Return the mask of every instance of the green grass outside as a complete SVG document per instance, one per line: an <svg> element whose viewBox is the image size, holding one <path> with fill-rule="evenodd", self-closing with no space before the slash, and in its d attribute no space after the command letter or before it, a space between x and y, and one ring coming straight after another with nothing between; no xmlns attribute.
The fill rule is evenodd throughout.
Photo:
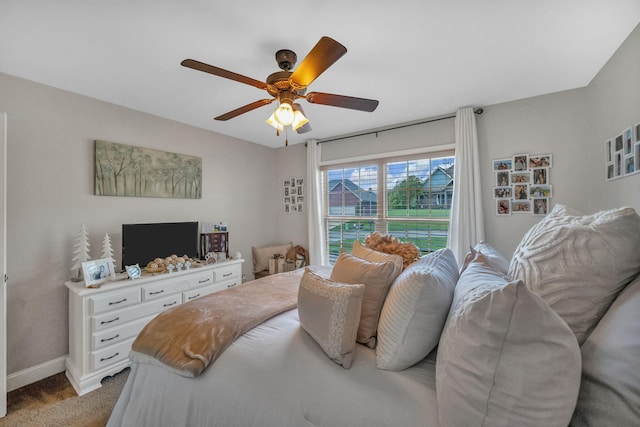
<svg viewBox="0 0 640 427"><path fill-rule="evenodd" d="M447 243L447 236L412 237L413 232L422 232L437 231L441 234L449 230L449 221L443 221L450 217L450 210L420 209L412 210L410 218L433 219L438 221L418 222L406 221L406 210L399 209L388 211L388 231L396 234L400 232L407 236L399 239L404 242L411 242L420 248L423 255L445 247ZM335 260L341 249L350 250L355 240L363 240L369 234L375 230L374 220L363 219L346 221L330 229L329 234L339 238L343 231L351 234L343 238L342 242L330 242L328 248L331 261Z"/></svg>

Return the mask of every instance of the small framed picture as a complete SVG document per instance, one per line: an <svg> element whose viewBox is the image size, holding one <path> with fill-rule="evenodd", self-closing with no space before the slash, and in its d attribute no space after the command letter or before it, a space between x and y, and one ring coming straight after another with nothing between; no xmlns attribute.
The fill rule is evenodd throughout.
<svg viewBox="0 0 640 427"><path fill-rule="evenodd" d="M545 185L549 183L548 172L549 174L549 169L547 168L540 168L533 170L533 184L536 185Z"/></svg>
<svg viewBox="0 0 640 427"><path fill-rule="evenodd" d="M511 204L511 209L513 214L520 213L530 213L531 211L531 204L529 200L522 201L520 200L513 200Z"/></svg>
<svg viewBox="0 0 640 427"><path fill-rule="evenodd" d="M547 154L545 155L541 155L529 156L529 165L530 169L539 168L545 168L552 167L552 154Z"/></svg>
<svg viewBox="0 0 640 427"><path fill-rule="evenodd" d="M552 197L552 186L550 185L532 185L529 189L529 193L532 198L548 198Z"/></svg>
<svg viewBox="0 0 640 427"><path fill-rule="evenodd" d="M630 154L632 154L633 150L633 133L632 128L628 128L623 132L624 138L624 149L625 155Z"/></svg>
<svg viewBox="0 0 640 427"><path fill-rule="evenodd" d="M635 142L640 142L640 123L639 123L634 126L635 130Z"/></svg>
<svg viewBox="0 0 640 427"><path fill-rule="evenodd" d="M533 208L533 215L547 215L547 214L549 210L549 200L545 198L535 198L532 200Z"/></svg>
<svg viewBox="0 0 640 427"><path fill-rule="evenodd" d="M87 287L96 287L106 282L115 280L115 273L112 262L110 258L103 258L101 259L93 260L82 263L82 268L85 285Z"/></svg>
<svg viewBox="0 0 640 427"><path fill-rule="evenodd" d="M497 172L500 171L511 171L512 169L512 159L500 159L496 160L493 160L493 171Z"/></svg>
<svg viewBox="0 0 640 427"><path fill-rule="evenodd" d="M515 155L513 158L513 170L516 172L520 172L528 170L528 155L526 154L518 154L520 155Z"/></svg>
<svg viewBox="0 0 640 427"><path fill-rule="evenodd" d="M528 172L512 172L511 175L511 183L514 184L527 184L531 182L531 173L527 171Z"/></svg>
<svg viewBox="0 0 640 427"><path fill-rule="evenodd" d="M511 215L511 200L509 199L499 199L497 200L496 201L496 214L499 215Z"/></svg>
<svg viewBox="0 0 640 427"><path fill-rule="evenodd" d="M622 134L621 134L615 137L615 147L614 151L619 152L617 151L622 151L624 146L624 139Z"/></svg>
<svg viewBox="0 0 640 427"><path fill-rule="evenodd" d="M512 188L510 187L494 187L494 198L497 199L511 198L512 196Z"/></svg>
<svg viewBox="0 0 640 427"><path fill-rule="evenodd" d="M527 200L529 197L528 193L529 185L527 184L516 184L518 185L514 185L514 193L513 198L516 200Z"/></svg>
<svg viewBox="0 0 640 427"><path fill-rule="evenodd" d="M509 186L510 184L509 176L509 172L506 171L496 172L496 186Z"/></svg>

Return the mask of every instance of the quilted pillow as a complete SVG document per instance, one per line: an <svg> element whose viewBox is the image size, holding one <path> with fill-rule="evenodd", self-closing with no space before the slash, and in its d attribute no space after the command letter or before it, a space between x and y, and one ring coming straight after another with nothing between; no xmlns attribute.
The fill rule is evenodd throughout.
<svg viewBox="0 0 640 427"><path fill-rule="evenodd" d="M576 338L561 317L551 310L542 298L532 292L519 280L510 281L491 266L480 252L460 277L455 289L453 302L439 344L436 365L436 387L439 417L441 426L472 426L567 427L575 407L580 382L581 358Z"/></svg>
<svg viewBox="0 0 640 427"><path fill-rule="evenodd" d="M534 292L539 295L564 319L574 332L581 345L618 294L640 269L640 218L633 208L620 208L601 212L591 215L583 215L563 205L556 205L549 215L531 228L525 235L514 253L509 270L509 276L514 279L520 279Z"/></svg>
<svg viewBox="0 0 640 427"><path fill-rule="evenodd" d="M314 273L307 267L302 276L298 296L298 311L301 326L320 346L327 356L348 370L351 366L356 343L356 337L365 285L357 284L346 284L333 282Z"/></svg>
<svg viewBox="0 0 640 427"><path fill-rule="evenodd" d="M357 240L353 244L351 254L368 261L379 262L391 261L395 264L394 279L403 271L403 260L400 255L383 253L369 248L363 245Z"/></svg>
<svg viewBox="0 0 640 427"><path fill-rule="evenodd" d="M408 266L392 284L383 306L378 327L378 342L376 350L376 364L378 368L389 370L403 370L413 365L428 355L438 343L453 297L454 288L458 279L458 266L453 252L449 249L442 249L424 256Z"/></svg>
<svg viewBox="0 0 640 427"><path fill-rule="evenodd" d="M582 426L627 426L638 425L640 418L640 370L637 365L640 360L640 318L638 312L640 305L640 275L623 290L582 346L583 368L582 379L578 401L571 425L575 427Z"/></svg>
<svg viewBox="0 0 640 427"><path fill-rule="evenodd" d="M265 270L269 270L269 261L273 256L275 254L279 254L284 257L289 250L293 247L293 243L289 241L289 243L281 245L270 246L262 247L252 247L253 263L253 272L256 273Z"/></svg>
<svg viewBox="0 0 640 427"><path fill-rule="evenodd" d="M335 263L330 278L330 279L337 282L352 284L364 284L365 288L362 305L360 324L358 328L357 342L365 344L371 348L375 347L378 322L382 306L394 277L395 266L392 261L388 261L379 263L365 260L342 251Z"/></svg>

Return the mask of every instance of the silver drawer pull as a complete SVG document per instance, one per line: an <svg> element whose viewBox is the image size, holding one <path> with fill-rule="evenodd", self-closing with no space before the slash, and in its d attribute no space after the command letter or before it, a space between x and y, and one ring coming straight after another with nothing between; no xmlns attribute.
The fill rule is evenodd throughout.
<svg viewBox="0 0 640 427"><path fill-rule="evenodd" d="M177 304L177 301L174 301L174 302L166 304L163 304L163 307L169 307L174 305Z"/></svg>
<svg viewBox="0 0 640 427"><path fill-rule="evenodd" d="M229 288L234 286L238 283L235 282L226 286L228 287L226 288Z"/></svg>
<svg viewBox="0 0 640 427"><path fill-rule="evenodd" d="M103 358L100 359L100 362L108 360L113 358L119 355L119 352L116 352L115 354L109 357Z"/></svg>
<svg viewBox="0 0 640 427"><path fill-rule="evenodd" d="M111 320L105 321L101 321L100 324L103 325L101 324L106 324L114 322L120 320L120 319L121 318L117 317Z"/></svg>
<svg viewBox="0 0 640 427"><path fill-rule="evenodd" d="M149 295L155 295L160 294L164 292L164 290L165 289L153 292L149 292Z"/></svg>
<svg viewBox="0 0 640 427"><path fill-rule="evenodd" d="M122 303L128 300L126 299L128 298L124 298L121 300L113 302L109 302L109 305L114 305Z"/></svg>
<svg viewBox="0 0 640 427"><path fill-rule="evenodd" d="M208 278L207 279L201 280L200 279L198 283L201 284L209 282L212 279Z"/></svg>
<svg viewBox="0 0 640 427"><path fill-rule="evenodd" d="M110 341L119 337L121 335L117 334L116 335L110 338L105 339L101 339L100 342L105 342Z"/></svg>
<svg viewBox="0 0 640 427"><path fill-rule="evenodd" d="M223 273L223 277L227 277L232 275L233 274L231 271L230 273L224 274Z"/></svg>
<svg viewBox="0 0 640 427"><path fill-rule="evenodd" d="M200 294L196 294L196 295L189 297L188 296L188 300L190 300L200 297Z"/></svg>

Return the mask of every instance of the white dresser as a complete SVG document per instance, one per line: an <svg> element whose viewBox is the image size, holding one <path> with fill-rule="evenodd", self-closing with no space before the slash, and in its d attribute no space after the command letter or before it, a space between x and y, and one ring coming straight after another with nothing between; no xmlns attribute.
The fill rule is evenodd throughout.
<svg viewBox="0 0 640 427"><path fill-rule="evenodd" d="M83 282L76 283L70 282L64 283L69 291L69 356L66 360L66 375L78 394L82 395L100 387L102 378L119 372L130 364L128 356L133 341L146 323L162 311L197 298L241 283L243 260L230 260L182 271L142 277L134 280L127 279L125 275L119 275L120 280L104 284L99 288L86 288Z"/></svg>

